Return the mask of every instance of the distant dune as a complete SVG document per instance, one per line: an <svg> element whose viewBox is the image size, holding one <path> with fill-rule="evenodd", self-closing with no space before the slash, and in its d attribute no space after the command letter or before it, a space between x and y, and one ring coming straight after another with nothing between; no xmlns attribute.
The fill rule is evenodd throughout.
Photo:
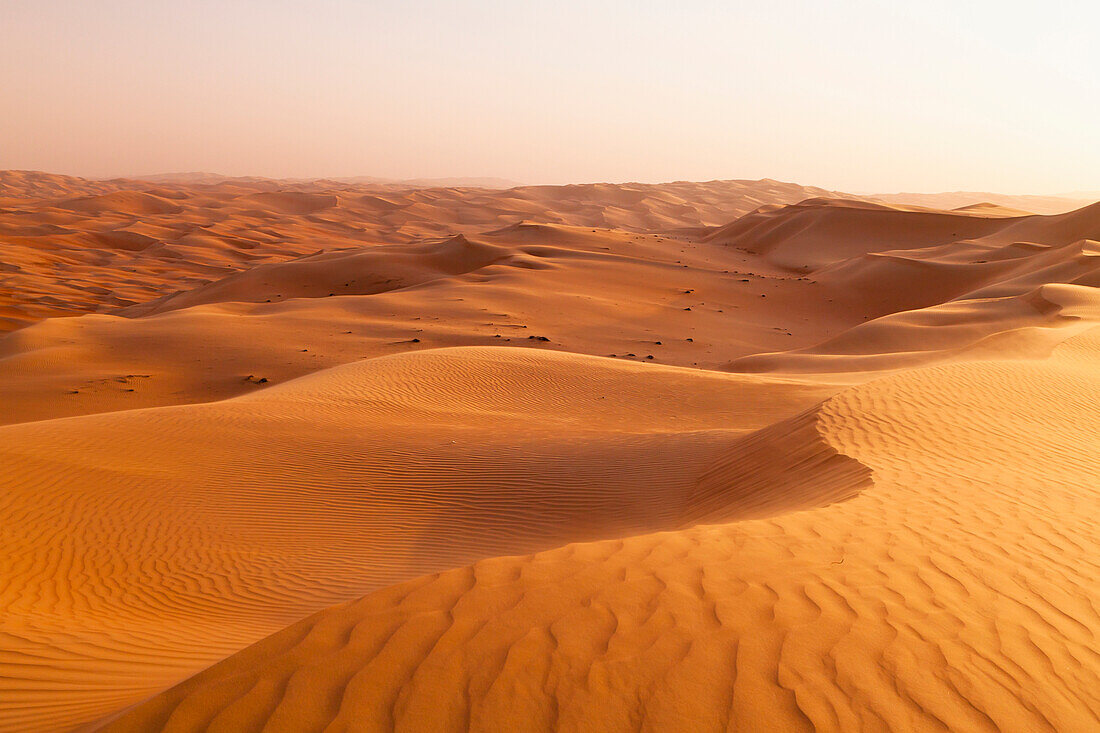
<svg viewBox="0 0 1100 733"><path fill-rule="evenodd" d="M1094 730L1100 719L1100 262L1100 203L1043 216L1019 197L874 200L769 180L479 188L207 177L97 181L12 171L0 173L0 525L0 731L609 730Z"/></svg>
<svg viewBox="0 0 1100 733"><path fill-rule="evenodd" d="M496 177L465 177L398 179L366 176L318 178L319 179L265 179L258 177L237 177L205 172L182 172L132 176L129 180L159 183L215 185L221 183L236 181L240 182L276 180L282 183L297 183L323 181L357 185L388 184L419 188L452 187L472 187L496 189L506 189L523 185L518 182Z"/></svg>
<svg viewBox="0 0 1100 733"><path fill-rule="evenodd" d="M680 729L854 730L862 727L913 730L1088 730L1096 722L1097 534L1095 527L1098 417L1094 399L1100 383L1093 368L1100 344L1095 328L1089 337L1070 340L1045 362L992 361L910 372L841 392L818 409L820 439L874 475L874 485L845 502L775 517L576 545L525 556L494 559L395 586L309 617L142 705L104 728L108 731L237 729L265 725L271 729L344 728L603 730ZM784 494L786 484L775 481L769 490Z"/></svg>
<svg viewBox="0 0 1100 733"><path fill-rule="evenodd" d="M525 221L652 233L720 224L766 204L792 203L829 192L775 181L721 181L706 183L540 186L497 191L465 188L416 188L408 186L321 181L282 182L266 179L183 174L180 181L161 175L150 181L124 180L99 181L19 171L0 172L0 243L5 247L4 291L0 291L0 333L48 317L106 311L193 288L260 263L274 263L318 251L385 243L404 243L459 233L475 234Z"/></svg>
<svg viewBox="0 0 1100 733"><path fill-rule="evenodd" d="M1007 195L984 192L948 192L943 193L915 193L873 194L870 198L887 203L924 206L929 208L956 209L976 204L989 204L1013 210L1042 214L1056 214L1070 211L1100 200L1100 193L1094 194L1083 192L1055 196L1027 195Z"/></svg>

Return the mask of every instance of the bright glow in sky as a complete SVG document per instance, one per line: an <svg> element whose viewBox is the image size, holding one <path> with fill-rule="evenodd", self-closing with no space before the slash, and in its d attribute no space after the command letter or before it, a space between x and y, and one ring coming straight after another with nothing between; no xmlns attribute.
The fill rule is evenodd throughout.
<svg viewBox="0 0 1100 733"><path fill-rule="evenodd" d="M202 170L234 175L435 177L498 176L526 182L651 181L769 177L851 191L987 189L1018 194L1100 189L1100 3L843 0L808 2L605 1L279 0L0 0L0 166L97 176Z"/></svg>

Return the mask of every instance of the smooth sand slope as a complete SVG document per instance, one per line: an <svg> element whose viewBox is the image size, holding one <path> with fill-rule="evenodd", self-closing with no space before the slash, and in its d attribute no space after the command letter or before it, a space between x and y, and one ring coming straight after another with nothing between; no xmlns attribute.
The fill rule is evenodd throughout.
<svg viewBox="0 0 1100 733"><path fill-rule="evenodd" d="M720 465L701 502L695 498L700 475L755 429L805 409L823 396L823 389L803 384L520 349L472 347L382 357L337 368L227 402L128 411L9 426L0 430L0 479L8 488L0 504L10 531L4 593L9 683L20 693L0 705L0 718L49 725L144 690L147 694L320 607L399 580L492 556L549 547L578 538L594 539L683 526L698 517L757 516L846 497L866 478L858 472L836 491L806 480L800 489L777 496L742 464ZM764 437L775 455L793 438L785 432ZM38 720L27 704L53 701ZM94 688L81 671L98 662ZM814 443L810 452L829 458L828 447Z"/></svg>
<svg viewBox="0 0 1100 733"><path fill-rule="evenodd" d="M873 471L875 486L844 503L762 519L579 545L519 557L501 558L398 585L310 617L138 707L105 730L636 730L941 730L1088 731L1100 726L1100 652L1097 648L1100 558L1096 477L1100 474L1099 329L1061 345L1045 362L993 361L911 371L844 391L819 408L814 420L828 445Z"/></svg>
<svg viewBox="0 0 1100 733"><path fill-rule="evenodd" d="M48 317L107 311L193 288L261 263L279 262L319 251L381 243L407 243L426 238L478 233L523 221L651 233L721 225L765 205L796 203L810 197L858 197L771 180L548 186L523 186L504 190L442 184L430 188L353 179L300 181L224 177L200 174L100 181L29 171L0 171L0 334ZM1022 212L1059 213L1086 203L1059 198L991 197L999 203ZM892 203L919 203L949 209L990 200L987 194L947 194L947 199L898 194Z"/></svg>
<svg viewBox="0 0 1100 733"><path fill-rule="evenodd" d="M259 181L132 188L132 182L20 206L25 222L86 216L66 250L87 257L82 272L106 292L62 307L91 316L42 319L24 308L0 347L0 730L215 730L708 729L1089 730L1099 723L1097 476L1100 472L1100 206L1043 217L982 205L955 212L815 196L792 206L745 200L748 184L671 184L667 187L530 187L503 192L402 189L421 218L394 241L332 186ZM108 219L157 241L134 277L148 295L120 303L110 271L126 272L86 237ZM195 235L175 259L152 254L173 225ZM68 269L26 263L44 289L63 293ZM539 209L507 221L484 198L505 196ZM371 211L394 211L395 189L373 189ZM216 237L192 221L220 210ZM5 248L18 257L51 239L43 222L40 242ZM735 221L707 218L743 206ZM335 239L337 221L360 230ZM589 224L596 215L615 218L614 227Z"/></svg>
<svg viewBox="0 0 1100 733"><path fill-rule="evenodd" d="M289 182L250 178L192 182L124 180L97 181L25 171L0 171L0 285L0 334L47 317L107 311L196 287L260 263L277 262L320 251L382 243L406 243L425 238L480 232L530 219L541 223L652 232L721 224L765 204L793 203L812 196L836 195L823 190L769 180L663 184L599 184L521 187L505 190L454 187L428 188L328 180Z"/></svg>
<svg viewBox="0 0 1100 733"><path fill-rule="evenodd" d="M261 378L269 385L350 361L413 350L460 345L519 345L681 366L715 367L746 354L815 344L825 334L837 333L866 319L862 309L819 307L823 286L735 248L683 239L551 225L521 224L471 237L456 236L403 245L382 245L337 251L254 268L185 293L103 315L45 320L12 333L0 346L0 396L8 406L3 423L138 407L195 402L254 392Z"/></svg>
<svg viewBox="0 0 1100 733"><path fill-rule="evenodd" d="M873 199L889 204L912 205L943 209L963 210L976 206L1014 211L1018 213L1058 214L1067 212L1092 203L1099 197L1096 193L1084 192L1069 193L1062 195L1007 195L994 193L964 192L946 192L942 193L908 193L874 194Z"/></svg>
<svg viewBox="0 0 1100 733"><path fill-rule="evenodd" d="M49 319L21 329L0 342L0 397L6 405L0 423L224 398L253 391L261 378L272 384L354 360L410 350L461 345L522 345L682 366L757 371L780 368L772 357L735 361L755 354L819 348L830 339L846 338L882 363L914 364L1007 332L1018 354L1020 327L1065 324L1076 316L1037 292L1047 284L1098 285L1100 209L1095 206L1059 216L994 217L961 213L918 211L813 199L797 206L763 209L728 225L671 237L527 222L472 235L428 239L414 244L356 247L256 267L180 294L90 317ZM874 358L839 370L881 368ZM806 372L795 353L782 367ZM1032 331L1041 354L1046 330Z"/></svg>

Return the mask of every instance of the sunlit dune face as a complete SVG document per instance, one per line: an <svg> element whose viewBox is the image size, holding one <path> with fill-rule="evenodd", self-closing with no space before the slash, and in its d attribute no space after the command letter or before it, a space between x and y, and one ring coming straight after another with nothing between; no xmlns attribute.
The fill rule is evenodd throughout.
<svg viewBox="0 0 1100 733"><path fill-rule="evenodd" d="M1100 329L1099 210L1030 197L886 201L765 180L494 189L271 181L93 181L6 171L0 233L9 292L0 349L0 514L3 518L0 730L201 730L362 728L566 730L701 726L848 729L858 721L901 727L1087 728L1100 669L1094 662L1096 522ZM1031 214L1023 205L1048 205L1063 213Z"/></svg>

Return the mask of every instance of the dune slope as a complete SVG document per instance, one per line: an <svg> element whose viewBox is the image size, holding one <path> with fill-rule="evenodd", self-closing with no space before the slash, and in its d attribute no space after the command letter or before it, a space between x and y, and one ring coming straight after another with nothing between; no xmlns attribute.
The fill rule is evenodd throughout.
<svg viewBox="0 0 1100 733"><path fill-rule="evenodd" d="M1087 730L1097 725L1097 478L1100 204L1046 217L984 204L950 211L862 200L772 181L519 187L505 191L207 177L113 182L3 174L14 195L0 199L0 316L10 331L0 344L0 731L60 730L701 729Z"/></svg>
<svg viewBox="0 0 1100 733"><path fill-rule="evenodd" d="M1090 730L1100 723L1100 655L1096 648L1100 535L1093 520L1100 506L1095 479L1100 473L1100 378L1094 368L1100 345L1100 328L1064 344L1046 362L988 362L915 370L844 391L822 405L820 423L829 443L874 471L876 485L851 501L771 518L566 547L533 555L496 559L402 584L312 616L136 708L102 730L500 730L780 729L785 730Z"/></svg>
<svg viewBox="0 0 1100 733"><path fill-rule="evenodd" d="M811 196L844 196L815 188L768 180L663 184L600 184L520 187L504 190L461 187L422 187L331 180L283 181L255 178L186 177L179 179L97 181L26 171L0 171L0 321L0 334L47 318L123 308L194 288L262 263L276 263L326 250L478 233L524 221L629 231L661 232L717 225L766 204L793 203Z"/></svg>
<svg viewBox="0 0 1100 733"><path fill-rule="evenodd" d="M856 470L838 490L823 493L805 480L781 497L765 496L747 468L725 462L704 481L705 506L694 499L698 477L759 427L806 408L828 393L820 387L786 380L729 375L523 349L472 347L401 354L345 365L230 401L125 411L0 427L0 510L8 521L2 552L6 688L19 693L0 702L0 728L22 724L51 728L141 697L324 605L397 581L493 555L523 552L573 541L679 527L701 515L725 519L759 515L850 498L866 479ZM98 684L89 689L81 671L95 665Z"/></svg>

